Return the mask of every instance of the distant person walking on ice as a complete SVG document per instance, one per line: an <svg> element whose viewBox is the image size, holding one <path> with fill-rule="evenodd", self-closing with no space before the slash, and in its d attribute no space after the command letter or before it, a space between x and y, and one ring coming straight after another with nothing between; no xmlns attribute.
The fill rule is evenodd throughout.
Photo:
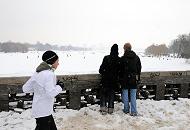
<svg viewBox="0 0 190 130"><path fill-rule="evenodd" d="M123 110L125 114L130 113L132 117L133 116L137 116L136 98L137 88L137 82L140 81L141 66L141 62L139 57L137 56L135 52L131 50L132 48L130 43L126 43L123 48L124 48L124 54L121 58L121 63L120 78L122 90L122 100L124 104L124 108ZM130 97L130 106L129 103L129 95Z"/></svg>
<svg viewBox="0 0 190 130"><path fill-rule="evenodd" d="M115 88L119 87L118 86L119 69L120 59L118 55L118 46L119 45L115 44L111 47L111 50L110 55L105 56L103 59L103 61L99 69L99 73L101 74L101 83L102 85L100 91L100 111L103 114L109 113L109 114L113 113L114 107L114 102Z"/></svg>
<svg viewBox="0 0 190 130"><path fill-rule="evenodd" d="M64 86L62 82L57 83L57 86L56 83L56 77L54 73L54 70L58 67L59 63L58 55L55 52L51 51L46 51L42 56L42 58L43 62L36 68L36 72L31 77L23 86L23 92L28 93L34 93L34 95L32 105L32 115L36 120L36 126L35 130L57 130L56 125L55 123L52 115L53 111L54 97L59 94L62 90Z"/></svg>

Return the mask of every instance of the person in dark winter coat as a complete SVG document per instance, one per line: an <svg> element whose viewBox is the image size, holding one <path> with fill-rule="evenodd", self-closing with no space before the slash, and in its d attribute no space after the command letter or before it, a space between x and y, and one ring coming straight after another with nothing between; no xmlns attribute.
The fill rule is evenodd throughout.
<svg viewBox="0 0 190 130"><path fill-rule="evenodd" d="M59 61L58 57L56 53L52 51L47 51L43 54L42 58L43 62L36 68L36 71L31 77L23 86L22 88L24 93L34 93L34 95L32 105L32 118L33 116L36 120L36 125L37 123L35 130L57 130L56 125L55 123L52 115L53 111L54 97L60 93L64 87L63 84L56 84L56 77L54 73L54 70L58 67L59 63Z"/></svg>
<svg viewBox="0 0 190 130"><path fill-rule="evenodd" d="M119 45L115 44L111 47L111 50L110 55L105 56L103 59L103 61L99 69L99 73L101 74L101 83L100 98L100 111L104 114L108 112L109 114L113 113L114 107L114 102L115 88L119 87L118 86L119 69L120 59L118 55L118 46Z"/></svg>
<svg viewBox="0 0 190 130"><path fill-rule="evenodd" d="M140 81L141 66L141 62L139 57L137 56L135 52L130 49L132 48L130 43L126 43L124 46L124 54L121 58L120 73L120 81L122 89L122 100L124 104L124 113L129 113L129 111L132 116L136 116L137 114L136 100L137 86L138 81ZM129 104L129 95L130 97L130 107Z"/></svg>

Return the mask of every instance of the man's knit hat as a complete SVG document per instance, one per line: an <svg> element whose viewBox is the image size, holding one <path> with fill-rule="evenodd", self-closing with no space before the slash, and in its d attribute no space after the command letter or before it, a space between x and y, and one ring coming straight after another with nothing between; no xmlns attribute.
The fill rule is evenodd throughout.
<svg viewBox="0 0 190 130"><path fill-rule="evenodd" d="M46 51L42 56L42 60L48 64L52 65L52 63L53 65L58 58L58 55L54 52L50 50Z"/></svg>

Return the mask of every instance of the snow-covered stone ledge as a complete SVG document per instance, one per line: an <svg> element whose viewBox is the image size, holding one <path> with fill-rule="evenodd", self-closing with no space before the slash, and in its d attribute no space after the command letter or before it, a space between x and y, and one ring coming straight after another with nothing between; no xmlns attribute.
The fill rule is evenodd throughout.
<svg viewBox="0 0 190 130"><path fill-rule="evenodd" d="M144 99L148 98L158 100L168 99L172 99L175 93L178 97L184 98L188 98L190 95L190 71L167 71L162 72L160 71L158 72L142 72L141 77L141 82L139 85L138 98L140 99ZM65 87L66 91L64 91L62 95L61 95L56 98L60 105L66 106L68 108L75 109L79 109L83 106L87 106L89 104L94 104L98 103L98 90L100 82L100 78L101 78L99 74L82 74L78 75L58 75L57 78L61 80L65 83ZM21 93L22 93L22 84L27 81L28 77L1 77L0 80L0 110L9 110L9 105L10 101L13 102L15 98L16 100L14 101L19 101L20 99L24 100L28 97L29 99L33 95L24 95L24 98L16 99L17 96L14 94ZM119 102L120 96L119 91L118 91L116 96ZM145 96L140 92L144 91L147 92ZM84 102L81 101L84 100Z"/></svg>

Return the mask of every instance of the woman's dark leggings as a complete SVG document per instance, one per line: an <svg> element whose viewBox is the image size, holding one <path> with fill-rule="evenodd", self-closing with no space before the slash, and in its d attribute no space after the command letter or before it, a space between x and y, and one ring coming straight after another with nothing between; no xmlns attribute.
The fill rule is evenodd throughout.
<svg viewBox="0 0 190 130"><path fill-rule="evenodd" d="M57 128L52 115L44 117L36 118L36 126L35 130L57 130Z"/></svg>
<svg viewBox="0 0 190 130"><path fill-rule="evenodd" d="M100 94L100 107L103 107L114 108L114 96L115 92L113 88L102 88Z"/></svg>

